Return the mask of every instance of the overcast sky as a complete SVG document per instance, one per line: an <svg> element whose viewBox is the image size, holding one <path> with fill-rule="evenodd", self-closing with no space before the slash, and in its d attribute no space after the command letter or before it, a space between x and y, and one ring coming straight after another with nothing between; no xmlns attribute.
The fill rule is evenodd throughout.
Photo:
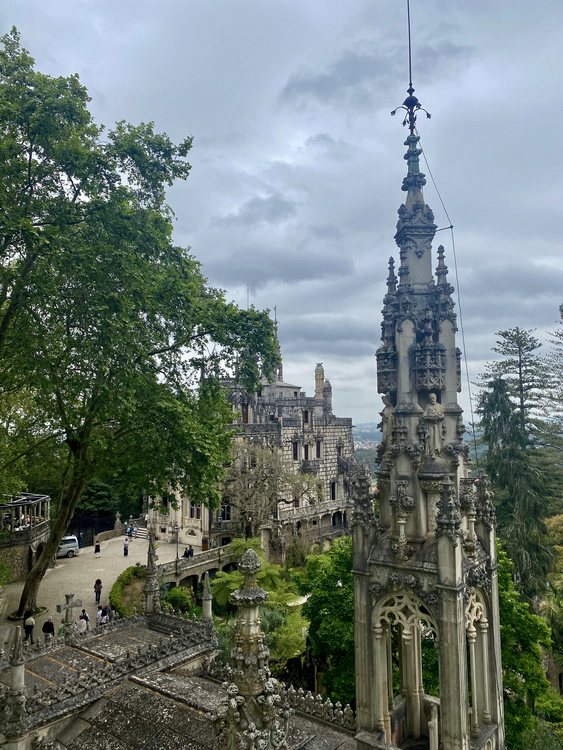
<svg viewBox="0 0 563 750"><path fill-rule="evenodd" d="M358 423L378 420L374 353L379 343L381 310L389 255L398 255L393 238L406 165L403 159L405 128L388 113L405 99L408 80L405 1L389 0L4 0L0 7L2 33L16 25L41 71L56 75L78 74L92 97L91 108L98 123L151 121L177 141L192 134L191 177L168 194L177 217L175 242L192 249L212 284L226 290L229 297L245 306L248 283L252 305L277 309L285 378L314 394L314 364L322 361L333 386L335 412ZM467 353L472 379L490 355L497 331L510 327L537 328L540 336L555 327L563 297L563 262L560 237L563 171L561 165L563 2L556 0L411 0L414 86L421 102L432 114L432 120L418 118L422 145L454 228ZM449 224L429 179L425 195L440 228ZM436 237L445 247L451 282L456 285L450 233L444 230ZM467 410L467 385L460 401Z"/></svg>

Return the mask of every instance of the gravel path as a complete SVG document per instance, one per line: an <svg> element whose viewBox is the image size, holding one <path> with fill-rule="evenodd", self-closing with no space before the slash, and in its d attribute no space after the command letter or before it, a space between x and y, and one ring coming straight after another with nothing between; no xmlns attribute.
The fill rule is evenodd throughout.
<svg viewBox="0 0 563 750"><path fill-rule="evenodd" d="M119 575L127 568L137 563L146 564L148 547L148 541L143 539L133 539L129 546L129 553L126 558L123 554L123 541L125 537L121 536L101 543L101 558L94 558L94 546L83 548L75 558L59 558L55 567L48 570L40 586L38 597L38 605L47 607L48 611L36 617L35 635L40 636L42 624L51 615L56 624L62 617L56 613L56 604L64 604L66 593L74 593L76 599L81 599L84 607L92 620L97 609L93 587L96 579L101 578L103 586L101 604L106 604L113 584ZM0 623L4 642L11 641L15 624L7 620L8 615L17 609L24 584L24 581L10 584L4 588L5 599L0 616ZM176 543L159 542L157 546L158 563L165 563L174 560L176 556ZM73 610L74 619L78 618L81 609ZM178 550L182 554L183 546Z"/></svg>

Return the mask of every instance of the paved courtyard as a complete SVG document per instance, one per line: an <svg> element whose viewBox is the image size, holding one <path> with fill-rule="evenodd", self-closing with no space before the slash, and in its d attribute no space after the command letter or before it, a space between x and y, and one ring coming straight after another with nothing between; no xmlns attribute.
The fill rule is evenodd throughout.
<svg viewBox="0 0 563 750"><path fill-rule="evenodd" d="M65 603L65 594L74 593L76 598L82 600L83 605L90 617L94 619L97 608L93 586L96 579L101 578L103 586L101 603L106 605L113 584L119 575L127 568L138 563L147 564L148 541L144 539L133 539L129 546L129 554L126 558L123 553L123 545L124 535L101 543L101 556L98 560L94 554L94 547L84 547L75 558L59 558L54 568L48 570L40 586L37 602L39 606L46 606L48 611L36 617L35 633L39 636L43 623L50 614L55 622L62 617L56 613L56 605ZM24 581L7 585L4 590L5 599L0 612L0 646L11 639L15 624L7 620L8 615L17 609L24 584ZM158 542L157 546L158 564L169 562L176 558L176 543ZM81 610L75 610L73 614L77 618ZM184 548L181 544L178 553L182 554Z"/></svg>

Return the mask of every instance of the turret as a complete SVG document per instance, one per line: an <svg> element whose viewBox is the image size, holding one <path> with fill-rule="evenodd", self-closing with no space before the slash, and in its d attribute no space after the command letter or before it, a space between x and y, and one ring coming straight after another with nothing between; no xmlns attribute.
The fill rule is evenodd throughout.
<svg viewBox="0 0 563 750"><path fill-rule="evenodd" d="M325 375L323 365L322 363L317 363L315 370L315 400L323 400L324 375Z"/></svg>

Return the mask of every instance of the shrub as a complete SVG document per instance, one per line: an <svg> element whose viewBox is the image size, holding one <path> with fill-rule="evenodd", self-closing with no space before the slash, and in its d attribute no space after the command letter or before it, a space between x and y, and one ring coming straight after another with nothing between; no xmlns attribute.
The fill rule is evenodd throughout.
<svg viewBox="0 0 563 750"><path fill-rule="evenodd" d="M110 605L120 617L124 617L132 615L132 611L125 607L122 600L123 596L123 589L130 584L135 578L140 579L145 578L146 570L145 566L131 566L124 571L117 579L112 587L109 598Z"/></svg>
<svg viewBox="0 0 563 750"><path fill-rule="evenodd" d="M169 590L164 600L176 611L185 612L190 612L194 603L194 599L193 590L182 586L176 587Z"/></svg>

